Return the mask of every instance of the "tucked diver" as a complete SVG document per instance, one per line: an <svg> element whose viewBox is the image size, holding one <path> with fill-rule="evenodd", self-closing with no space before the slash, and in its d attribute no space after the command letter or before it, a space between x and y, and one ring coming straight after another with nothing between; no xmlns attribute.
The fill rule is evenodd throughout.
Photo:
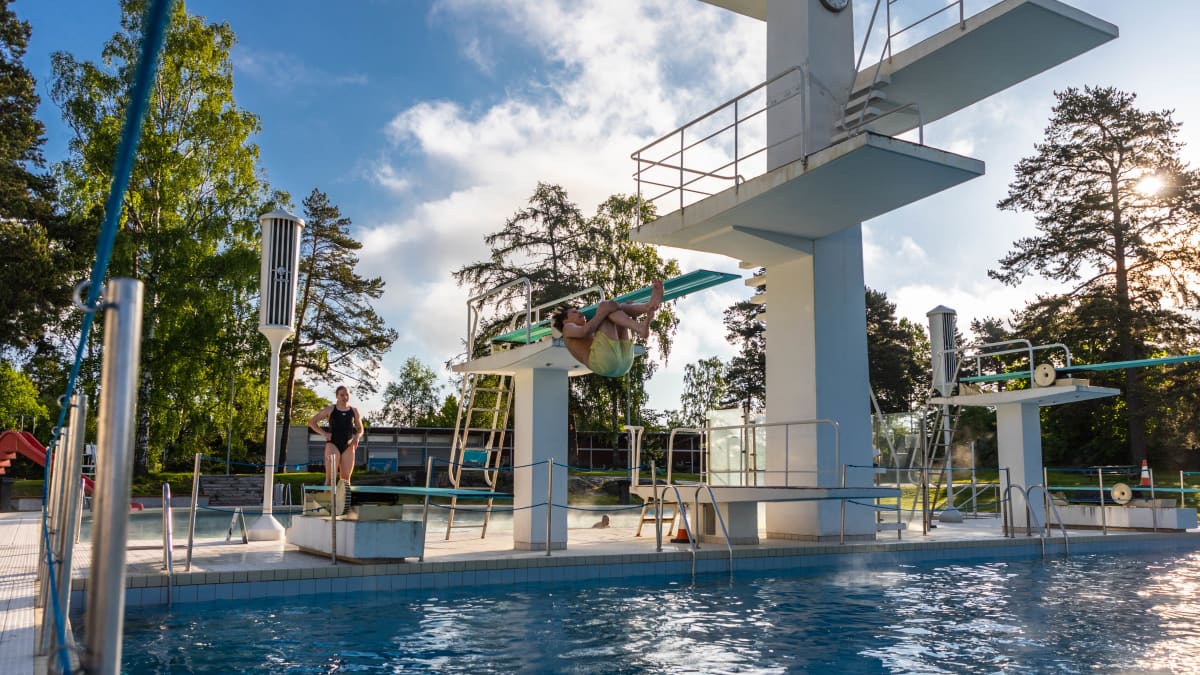
<svg viewBox="0 0 1200 675"><path fill-rule="evenodd" d="M579 309L572 307L563 308L553 317L552 327L562 333L565 345L573 356L596 374L608 377L622 377L631 369L634 357L633 342L630 336L631 331L642 339L648 338L651 322L662 301L664 290L662 281L654 281L650 299L645 304L633 303L620 304L612 300L605 300L598 305L595 315L589 320Z"/></svg>

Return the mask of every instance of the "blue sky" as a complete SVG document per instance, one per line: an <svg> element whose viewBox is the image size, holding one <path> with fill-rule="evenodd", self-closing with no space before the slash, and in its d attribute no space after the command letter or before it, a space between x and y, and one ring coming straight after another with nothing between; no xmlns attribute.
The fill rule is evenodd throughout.
<svg viewBox="0 0 1200 675"><path fill-rule="evenodd" d="M364 273L384 276L388 291L376 307L401 336L385 363L384 384L410 355L439 371L464 338L466 290L454 285L449 272L488 254L482 239L525 203L539 180L561 184L586 215L610 194L634 191L630 152L765 79L765 31L762 23L692 0L258 0L190 0L187 9L212 21L228 22L239 38L233 53L237 104L262 118L262 166L271 185L299 199L318 187L355 223ZM1120 26L1121 38L926 128L926 144L985 160L988 175L864 224L866 282L897 302L900 314L924 325L924 312L940 303L958 309L962 327L973 317L1004 316L1047 284L1033 280L1018 289L1005 288L985 275L1016 239L1034 232L1031 216L996 212L1017 160L1031 153L1047 122L1054 91L1070 86L1109 85L1137 93L1143 109L1175 109L1190 164L1200 164L1200 94L1196 93L1195 27L1200 25L1200 1L1071 0L1067 3ZM51 161L63 160L68 137L50 97L49 54L60 49L93 61L118 26L117 0L16 0L11 7L34 28L26 63L38 81ZM682 321L669 363L651 383L651 408L677 408L684 364L732 351L724 341L720 312L750 291L732 284L679 302ZM737 260L664 248L686 270L702 267L737 272ZM874 3L855 0L860 31ZM967 0L968 15L994 3L990 0ZM937 5L941 0L899 0L902 4Z"/></svg>

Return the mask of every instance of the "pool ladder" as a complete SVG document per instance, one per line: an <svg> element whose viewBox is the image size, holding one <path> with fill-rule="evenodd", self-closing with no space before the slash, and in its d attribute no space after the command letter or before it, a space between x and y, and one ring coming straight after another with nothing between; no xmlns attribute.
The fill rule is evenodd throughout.
<svg viewBox="0 0 1200 675"><path fill-rule="evenodd" d="M680 486L696 488L692 504L696 506L694 514L698 523L701 490L707 491L712 509L725 541L728 554L728 573L733 576L733 552L731 540L723 517L721 513L714 493L707 483L690 483L671 483L664 485L674 493L678 517L682 518L684 528L687 533L691 554L691 572L693 583L695 579L697 552L700 548L700 533L691 525L685 503L679 490ZM655 462L650 462L653 495L652 499L656 513L655 519L656 551L662 552L662 516L665 500L659 493L655 470Z"/></svg>
<svg viewBox="0 0 1200 675"><path fill-rule="evenodd" d="M1003 530L1006 537L1014 539L1016 527L1012 509L1011 491L1015 488L1021 495L1025 504L1026 526L1026 536L1032 536L1032 526L1036 519L1030 507L1029 495L1039 489L1043 492L1047 513L1052 510L1063 538L1065 556L1069 559L1069 538L1061 516L1043 484L1034 484L1025 488L1017 484L1010 484L1004 491L1002 514L1003 518ZM1049 518L1046 522L1038 527L1041 532L1040 536L1043 559L1046 555L1046 541L1050 532Z"/></svg>

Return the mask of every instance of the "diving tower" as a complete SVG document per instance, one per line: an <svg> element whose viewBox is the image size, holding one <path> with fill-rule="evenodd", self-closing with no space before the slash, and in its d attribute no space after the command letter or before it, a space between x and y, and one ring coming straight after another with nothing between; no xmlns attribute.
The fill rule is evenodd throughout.
<svg viewBox="0 0 1200 675"><path fill-rule="evenodd" d="M769 267L771 319L767 337L767 424L801 417L841 420L841 464L871 465L873 461L866 407L868 380L861 223L984 174L984 162L925 145L924 126L1066 61L1118 36L1117 27L1055 0L1002 0L972 17L964 17L962 0L951 2L934 14L952 17L953 25L898 51L892 46L913 27L885 27L886 42L864 61L868 48L854 49L852 3L839 0L703 0L767 23L766 81L632 153L639 196L656 204L663 215L633 232L633 240L734 256L749 265ZM839 469L831 433L785 436L769 432L765 474L769 485L791 467L810 470L822 477L820 486L832 486ZM771 537L825 540L839 536L839 505L829 502L767 504L766 530ZM847 508L845 534L851 538L874 538L875 525L870 508ZM903 2L876 1L872 18L891 15ZM916 140L894 138L913 131Z"/></svg>

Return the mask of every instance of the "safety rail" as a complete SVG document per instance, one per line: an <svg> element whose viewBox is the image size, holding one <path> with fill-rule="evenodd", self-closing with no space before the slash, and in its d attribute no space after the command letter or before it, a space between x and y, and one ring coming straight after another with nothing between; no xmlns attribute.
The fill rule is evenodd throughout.
<svg viewBox="0 0 1200 675"><path fill-rule="evenodd" d="M978 382L991 382L1003 379L1019 379L1028 377L1030 387L1034 387L1034 376L1037 353L1062 349L1065 368L1072 366L1072 357L1069 349L1064 343L1051 343L1043 345L1035 345L1028 339L1015 339L967 346L955 350L959 357L955 366L954 381L971 383ZM1028 370L1011 373L1005 373L993 375L984 375L984 360L997 358L1011 354L1023 354L1028 362ZM959 377L963 361L974 361L975 375ZM1009 345L1023 345L1017 348L997 349Z"/></svg>
<svg viewBox="0 0 1200 675"><path fill-rule="evenodd" d="M529 277L521 277L499 285L472 297L467 300L467 332L468 336L467 349L468 360L474 352L475 347L476 329L478 323L481 301L517 285L525 285L525 311L526 343L532 328L532 286Z"/></svg>
<svg viewBox="0 0 1200 675"><path fill-rule="evenodd" d="M855 65L855 73L860 73L869 43L872 39L876 20L881 6L885 8L884 25L886 29L886 37L880 49L880 55L874 66L871 81L865 89L865 100L869 100L872 92L878 87L883 64L892 58L895 38L938 16L957 7L958 13L958 26L965 28L965 11L962 0L952 0L922 17L896 30L892 30L892 6L900 0L877 0L872 12ZM862 124L865 120L867 106L863 105L860 110L858 124ZM843 117L843 127L845 127L845 117Z"/></svg>
<svg viewBox="0 0 1200 675"><path fill-rule="evenodd" d="M1031 507L1029 495L1038 489L1042 490L1044 501L1048 509L1052 510L1058 522L1064 543L1064 554L1069 558L1069 543L1067 531L1055 504L1051 500L1043 484L1033 484L1026 487L1014 483L1008 485L1004 493L1004 503L1002 529L1005 537L1010 538L1015 538L1016 525L1012 508L1012 499L1011 494L1014 489L1020 493L1024 501L1026 517L1025 521L1026 537L1032 537L1034 525L1041 533L1040 537L1043 559L1046 552L1046 540L1050 535L1049 518L1045 518L1043 524L1037 524L1036 517Z"/></svg>
<svg viewBox="0 0 1200 675"><path fill-rule="evenodd" d="M757 423L753 422L740 425L730 425L700 428L688 427L672 429L668 438L667 461L667 482L671 482L673 467L673 458L675 437L679 434L694 434L706 437L712 431L740 430L751 431L781 427L785 427L783 452L784 454L784 467L782 471L774 471L766 473L784 473L783 487L791 486L790 477L790 433L787 433L787 428L793 426L828 425L834 430L834 465L840 467L840 427L836 420L824 418L815 418L780 422ZM632 460L634 466L641 466L640 448ZM801 473L816 473L819 484L822 472L818 470L796 470ZM834 474L835 482L839 474L835 469Z"/></svg>
<svg viewBox="0 0 1200 675"><path fill-rule="evenodd" d="M163 552L163 558L162 569L167 573L167 604L169 608L173 602L174 573L173 562L173 511L171 503L171 492L169 483L162 483L162 511L161 516L162 520Z"/></svg>
<svg viewBox="0 0 1200 675"><path fill-rule="evenodd" d="M806 159L809 153L807 133L809 90L814 82L826 92L826 88L805 72L801 66L796 65L786 69L631 153L636 168L634 173L639 201L658 204L660 200L678 194L678 209L694 201L709 196L731 185L739 185L748 179L743 173L748 161L755 160L752 178L766 171L766 150L799 138L801 147L800 159ZM769 145L766 140L766 111L798 96L800 101L802 131ZM688 167L685 156L690 150L707 168ZM767 89L780 83L790 85L780 93L773 94ZM754 145L746 152L744 137L749 137ZM662 189L653 195L647 195L644 187ZM645 157L659 147L664 154ZM699 134L697 139L688 141L688 132ZM788 78L798 79L797 83L783 82ZM731 121L723 121L730 113ZM742 110L749 104L750 111Z"/></svg>

